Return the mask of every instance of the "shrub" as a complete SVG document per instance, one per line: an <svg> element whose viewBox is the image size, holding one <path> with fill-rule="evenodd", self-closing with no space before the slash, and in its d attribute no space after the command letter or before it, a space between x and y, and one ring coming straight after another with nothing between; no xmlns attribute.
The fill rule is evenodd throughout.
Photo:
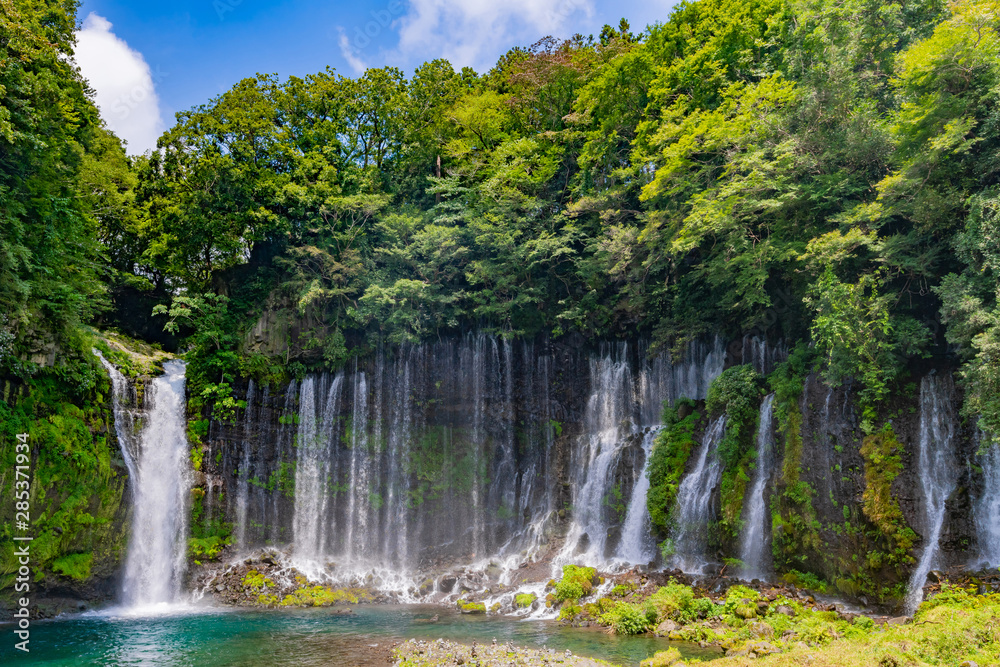
<svg viewBox="0 0 1000 667"><path fill-rule="evenodd" d="M617 635L632 635L645 633L649 630L650 622L645 610L636 605L623 602L617 602L612 610L602 615L600 619L601 623L611 627Z"/></svg>
<svg viewBox="0 0 1000 667"><path fill-rule="evenodd" d="M724 613L743 619L750 619L757 616L757 602L762 599L758 592L743 586L738 585L730 588L727 593L724 605Z"/></svg>
<svg viewBox="0 0 1000 667"><path fill-rule="evenodd" d="M560 620L572 621L574 619L582 613L582 608L578 605L570 603L563 606L560 611L558 618Z"/></svg>
<svg viewBox="0 0 1000 667"><path fill-rule="evenodd" d="M476 614L485 614L487 610L484 603L480 602L467 602L461 599L457 601L457 605L463 613Z"/></svg>
<svg viewBox="0 0 1000 667"><path fill-rule="evenodd" d="M596 569L591 567L582 567L574 565L564 565L563 570L563 578L556 584L555 591L556 601L576 600L590 594L593 589L593 581L597 575Z"/></svg>
<svg viewBox="0 0 1000 667"><path fill-rule="evenodd" d="M654 623L670 618L679 618L692 607L694 593L691 588L671 580L668 585L660 588L647 599L645 603L646 607L654 612Z"/></svg>

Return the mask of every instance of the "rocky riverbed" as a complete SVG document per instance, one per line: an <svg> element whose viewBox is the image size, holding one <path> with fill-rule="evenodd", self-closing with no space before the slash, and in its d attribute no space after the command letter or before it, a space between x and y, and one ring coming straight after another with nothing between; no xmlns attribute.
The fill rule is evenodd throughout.
<svg viewBox="0 0 1000 667"><path fill-rule="evenodd" d="M426 667L460 665L471 667L545 667L553 665L561 665L565 667L596 667L612 665L612 663L574 655L569 651L559 652L550 648L534 649L519 647L508 644L474 644L468 645L439 639L435 641L409 640L396 647L393 652L396 667Z"/></svg>

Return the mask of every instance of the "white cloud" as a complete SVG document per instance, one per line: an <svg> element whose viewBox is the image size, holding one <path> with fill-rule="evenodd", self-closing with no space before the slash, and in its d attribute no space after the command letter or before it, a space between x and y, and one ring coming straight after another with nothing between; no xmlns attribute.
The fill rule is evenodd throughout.
<svg viewBox="0 0 1000 667"><path fill-rule="evenodd" d="M480 71L487 71L509 47L516 44L527 45L546 35L567 37L593 15L592 0L411 0L408 12L399 19L399 50L404 59L428 60L434 57L445 57L456 67L471 66Z"/></svg>
<svg viewBox="0 0 1000 667"><path fill-rule="evenodd" d="M360 49L354 45L344 29L338 26L339 37L338 35L338 43L343 56L350 66L354 69L356 73L361 73L368 67L362 59L360 55Z"/></svg>
<svg viewBox="0 0 1000 667"><path fill-rule="evenodd" d="M139 154L155 147L156 141L165 128L160 111L152 73L141 53L130 48L127 43L112 32L112 24L105 18L95 13L90 13L77 34L75 58L84 76L96 92L96 103L108 127L128 143L127 149L130 154Z"/></svg>

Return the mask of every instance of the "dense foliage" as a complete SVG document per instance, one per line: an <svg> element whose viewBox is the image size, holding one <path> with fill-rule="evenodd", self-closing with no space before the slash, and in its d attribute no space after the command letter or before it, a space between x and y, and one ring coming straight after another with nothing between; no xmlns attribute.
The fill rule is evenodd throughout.
<svg viewBox="0 0 1000 667"><path fill-rule="evenodd" d="M858 388L868 465L880 472L898 448L876 420L916 358L954 353L963 364L965 410L989 438L1000 438L1000 115L1000 5L994 0L879 2L872 0L704 0L680 3L659 23L634 33L625 20L594 37L544 38L527 48L513 48L486 74L433 59L408 76L393 67L369 70L355 80L328 70L301 78L258 75L179 116L153 152L131 159L99 119L89 88L72 63L75 0L0 0L0 413L9 427L31 430L39 475L65 475L67 491L110 514L118 497L102 497L72 464L74 451L106 480L115 474L98 408L108 391L91 357L88 324L119 325L153 337L162 326L188 351L191 409L210 407L224 420L240 407L232 389L247 376L272 385L317 368L336 368L382 344L416 341L473 327L510 336L585 334L588 340L644 335L677 353L699 335L757 333L795 348L793 359L770 378L785 451L774 520L782 532L774 547L783 567L819 545L811 487L799 478L802 377L818 369L830 385L852 378ZM746 366L721 377L706 408L731 424L718 450L725 467L722 529L737 531L762 381ZM651 515L658 530L667 531L673 496L701 418L686 405L668 424L652 455ZM896 517L886 474L868 480L865 511L903 551L909 537ZM51 550L66 577L85 571L95 531ZM210 555L224 537L223 526L202 526L200 553ZM209 424L204 414L190 426L195 444ZM426 478L429 498L443 480ZM87 520L81 508L66 521Z"/></svg>
<svg viewBox="0 0 1000 667"><path fill-rule="evenodd" d="M316 366L336 367L380 342L412 341L473 325L514 336L585 331L593 338L649 333L659 346L674 346L713 330L735 335L750 330L789 340L810 340L821 353L827 380L859 379L866 429L873 433L875 412L912 359L959 343L969 389L967 408L990 434L1000 428L997 361L996 228L998 35L995 3L985 1L880 3L863 0L703 0L680 4L660 23L634 34L626 21L594 37L550 38L509 52L485 75L435 59L408 76L391 67L369 70L355 80L328 70L299 79L260 75L179 116L154 152L128 162L97 120L85 86L62 54L70 51L73 4L6 2L4 80L4 189L0 302L12 316L4 331L59 330L93 317L107 288L120 311L127 293L158 301L193 347L192 383L216 398L239 375L274 381Z"/></svg>

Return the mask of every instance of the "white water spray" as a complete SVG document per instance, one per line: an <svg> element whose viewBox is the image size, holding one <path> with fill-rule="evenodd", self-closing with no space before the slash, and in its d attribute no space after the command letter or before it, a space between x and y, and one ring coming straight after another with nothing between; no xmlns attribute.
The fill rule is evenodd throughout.
<svg viewBox="0 0 1000 667"><path fill-rule="evenodd" d="M713 516L712 495L721 478L721 464L716 450L725 430L725 417L719 417L710 423L705 433L694 468L683 479L678 489L676 516L677 529L674 539L673 565L687 573L700 574L706 563L707 527Z"/></svg>
<svg viewBox="0 0 1000 667"><path fill-rule="evenodd" d="M745 523L741 540L740 558L743 563L743 576L748 579L765 577L770 571L768 528L768 507L765 496L766 487L771 476L774 459L773 408L774 394L770 394L764 398L760 408L758 430L756 440L757 458L754 482L746 499L744 511Z"/></svg>
<svg viewBox="0 0 1000 667"><path fill-rule="evenodd" d="M946 501L957 486L957 470L954 464L954 417L952 409L950 380L927 375L921 382L920 401L921 409L918 460L918 474L923 501L924 519L924 549L909 582L909 590L904 603L905 613L913 615L923 598L923 586L939 552L939 540L945 517Z"/></svg>
<svg viewBox="0 0 1000 667"><path fill-rule="evenodd" d="M146 391L147 423L141 434L134 486L134 501L132 531L128 550L122 594L123 601L130 607L139 608L168 604L178 601L186 562L187 511L190 488L189 453L185 430L184 409L185 365L179 361L169 361L164 364L165 375L153 379Z"/></svg>

